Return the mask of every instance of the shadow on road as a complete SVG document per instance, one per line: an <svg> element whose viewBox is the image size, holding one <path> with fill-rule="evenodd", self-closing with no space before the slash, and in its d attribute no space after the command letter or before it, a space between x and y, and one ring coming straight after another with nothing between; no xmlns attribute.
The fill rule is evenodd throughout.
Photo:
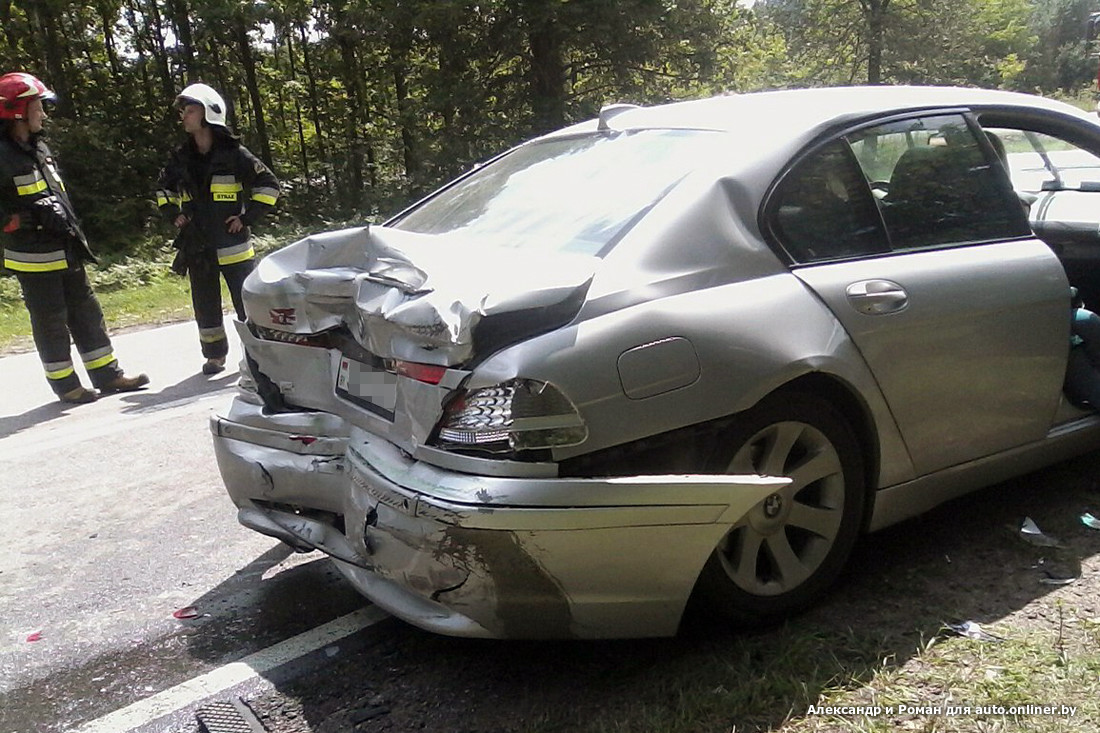
<svg viewBox="0 0 1100 733"><path fill-rule="evenodd" d="M99 401L119 400L125 403L120 412L125 415L172 407L191 398L223 390L237 382L239 372L227 371L215 376L203 374L194 374L183 380L167 386L151 384L150 389L101 396ZM75 412L95 409L95 405L70 405L54 400L32 408L22 414L0 419L0 439L10 437L24 430L47 423Z"/></svg>
<svg viewBox="0 0 1100 733"><path fill-rule="evenodd" d="M228 371L214 377L199 373L190 376L172 385L164 386L153 383L150 388L133 392L101 396L100 400L120 400L126 404L121 409L123 415L175 406L181 401L220 391L235 384L239 374L235 371ZM65 404L55 399L18 415L0 419L0 439L12 436L22 431L63 417L75 411L94 409L94 406Z"/></svg>
<svg viewBox="0 0 1100 733"><path fill-rule="evenodd" d="M944 633L943 623L973 620L985 625L1001 622L1010 630L1023 619L1056 633L1060 619L1050 616L1055 592L1068 613L1095 619L1100 606L1094 578L1100 553L1100 533L1082 526L1079 514L1100 507L1098 454L1094 454L960 499L917 519L865 538L859 545L847 575L835 592L815 609L776 628L746 632L695 619L676 639L603 642L502 642L453 639L421 632L398 622L372 648L306 678L289 682L249 702L272 733L362 733L415 730L425 733L583 730L768 731L802 717L824 689L855 689L917 657L931 638ZM1043 559L1091 567L1092 574L1065 588L1042 584L1037 564ZM1035 547L1022 540L1017 532L1023 517L1032 517L1045 532L1064 541L1063 550Z"/></svg>
<svg viewBox="0 0 1100 733"><path fill-rule="evenodd" d="M193 601L191 605L201 616L183 624L197 633L187 635L187 653L195 659L212 662L236 659L337 618L365 605L366 601L347 585L329 560L319 553L297 554L287 546L280 543L232 576Z"/></svg>
<svg viewBox="0 0 1100 733"><path fill-rule="evenodd" d="M54 400L29 410L19 415L0 419L0 439L13 435L20 431L36 425L44 424L64 416L73 409L80 409L81 405L70 405Z"/></svg>
<svg viewBox="0 0 1100 733"><path fill-rule="evenodd" d="M152 385L153 390L141 390L103 398L106 399L121 399L125 404L121 411L124 414L129 414L174 406L182 401L222 390L235 384L239 377L238 371L226 371L219 375L213 376L196 373L174 384L166 386Z"/></svg>

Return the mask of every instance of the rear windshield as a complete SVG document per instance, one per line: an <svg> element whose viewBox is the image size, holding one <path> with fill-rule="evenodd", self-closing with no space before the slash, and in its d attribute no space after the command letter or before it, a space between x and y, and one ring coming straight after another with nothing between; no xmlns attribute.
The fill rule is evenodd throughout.
<svg viewBox="0 0 1100 733"><path fill-rule="evenodd" d="M713 139L711 131L648 130L630 132L604 133L534 142L520 147L469 175L391 224L398 229L428 234L447 235L491 245L542 252L572 252L601 256L670 189L705 158L704 143Z"/></svg>

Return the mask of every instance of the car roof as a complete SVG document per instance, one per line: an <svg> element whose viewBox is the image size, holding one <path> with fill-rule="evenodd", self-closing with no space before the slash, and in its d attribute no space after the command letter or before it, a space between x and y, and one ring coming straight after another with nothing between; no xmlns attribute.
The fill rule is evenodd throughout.
<svg viewBox="0 0 1100 733"><path fill-rule="evenodd" d="M996 112L999 120L1007 113L1012 118L1056 120L1095 130L1091 136L1100 142L1100 125L1095 116L1061 101L1023 93L962 87L915 86L855 86L783 90L730 95L646 107L624 104L605 106L599 118L567 127L531 142L605 130L618 131L658 130L702 130L733 134L737 143L716 146L712 164L725 175L737 175L758 197L763 196L766 186L797 153L827 133L871 119L921 111L970 109L982 115Z"/></svg>
<svg viewBox="0 0 1100 733"><path fill-rule="evenodd" d="M675 129L714 130L755 136L761 140L805 141L826 130L872 117L931 109L962 108L974 109L1027 110L1031 113L1076 117L1097 124L1095 117L1066 103L1034 95L1005 91L958 87L914 86L854 86L783 90L736 94L654 106L613 105L604 109L599 118L566 128L549 136L604 130Z"/></svg>

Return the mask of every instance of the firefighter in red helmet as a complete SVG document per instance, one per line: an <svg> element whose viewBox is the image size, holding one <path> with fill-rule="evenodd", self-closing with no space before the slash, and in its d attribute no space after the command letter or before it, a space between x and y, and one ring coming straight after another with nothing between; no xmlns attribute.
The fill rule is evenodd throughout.
<svg viewBox="0 0 1100 733"><path fill-rule="evenodd" d="M41 136L46 115L42 102L54 100L54 94L38 79L30 74L15 72L0 76L0 222L3 234L3 268L16 274L30 318L35 344L51 388L63 403L83 403L95 401L100 393L134 391L149 383L147 375L125 376L114 355L100 305L90 285L83 265L96 261L66 191L56 161ZM84 388L72 362L70 339L75 345L94 389Z"/></svg>

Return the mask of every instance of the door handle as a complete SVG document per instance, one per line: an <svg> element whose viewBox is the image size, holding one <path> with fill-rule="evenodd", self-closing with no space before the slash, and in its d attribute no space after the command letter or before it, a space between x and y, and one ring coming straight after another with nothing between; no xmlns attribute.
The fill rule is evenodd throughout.
<svg viewBox="0 0 1100 733"><path fill-rule="evenodd" d="M908 305L908 295L902 286L892 281L880 279L873 279L855 282L846 287L846 295L849 302L856 311L866 315L881 315L899 312L905 309Z"/></svg>

